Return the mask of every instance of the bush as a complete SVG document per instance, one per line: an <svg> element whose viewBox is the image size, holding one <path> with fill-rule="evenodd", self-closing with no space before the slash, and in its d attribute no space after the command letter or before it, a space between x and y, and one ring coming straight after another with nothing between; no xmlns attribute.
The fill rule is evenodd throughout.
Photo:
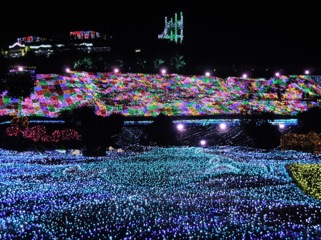
<svg viewBox="0 0 321 240"><path fill-rule="evenodd" d="M304 134L290 133L282 135L280 141L282 150L295 150L308 152L317 153L321 153L321 142L320 138L318 134L314 132L310 132L306 134Z"/></svg>
<svg viewBox="0 0 321 240"><path fill-rule="evenodd" d="M170 117L164 114L159 114L151 124L147 126L146 130L147 136L147 142L155 142L157 145L162 146L174 146L178 144L177 135L175 125Z"/></svg>
<svg viewBox="0 0 321 240"><path fill-rule="evenodd" d="M278 147L280 144L280 140L281 134L279 130L278 126L272 124L267 121L267 119L250 119L252 120L244 121L244 119L241 123L241 127L243 132L247 135L251 137L253 141L254 147L265 149L270 149Z"/></svg>
<svg viewBox="0 0 321 240"><path fill-rule="evenodd" d="M306 111L298 114L298 124L301 129L302 133L307 133L312 131L317 133L320 134L321 132L321 108L319 107L312 107Z"/></svg>

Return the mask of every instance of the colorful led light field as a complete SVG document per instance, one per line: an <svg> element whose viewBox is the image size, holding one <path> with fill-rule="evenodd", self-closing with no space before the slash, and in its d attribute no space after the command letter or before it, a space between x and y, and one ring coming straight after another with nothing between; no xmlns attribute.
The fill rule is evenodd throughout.
<svg viewBox="0 0 321 240"><path fill-rule="evenodd" d="M0 239L7 239L303 239L321 239L321 202L304 193L294 182L285 168L291 163L304 164L320 163L320 156L296 151L266 151L241 147L229 147L223 146L209 148L196 147L168 148L147 147L144 152L108 152L107 157L89 158L58 152L46 152L42 153L28 152L20 153L0 150ZM48 159L45 165L43 159Z"/></svg>
<svg viewBox="0 0 321 240"><path fill-rule="evenodd" d="M309 194L317 199L321 201L321 169L321 164L298 164L294 163L288 166L291 172L291 174L293 178L305 193Z"/></svg>
<svg viewBox="0 0 321 240"><path fill-rule="evenodd" d="M255 79L232 77L224 79L212 76L186 76L174 74L139 74L129 73L125 74L115 73L103 73L71 72L65 75L49 74L37 74L37 81L33 93L22 102L22 116L37 116L56 117L61 110L69 109L79 106L89 104L95 105L97 114L105 116L115 112L121 113L125 116L157 116L160 112L172 116L194 116L223 114L227 115L254 112L270 112L283 115L294 115L314 106L320 106L320 101L316 101L321 95L321 87L307 75L293 76L281 76L268 79ZM4 91L0 98L0 115L17 115L18 99L10 99ZM305 102L304 97L312 98Z"/></svg>

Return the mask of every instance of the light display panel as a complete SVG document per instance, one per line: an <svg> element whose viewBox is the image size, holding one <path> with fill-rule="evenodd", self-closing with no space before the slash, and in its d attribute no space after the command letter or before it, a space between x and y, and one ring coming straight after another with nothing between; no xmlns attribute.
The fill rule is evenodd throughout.
<svg viewBox="0 0 321 240"><path fill-rule="evenodd" d="M270 78L265 80L247 79L236 77L221 78L212 76L187 76L175 74L149 74L102 72L98 73L80 72L71 72L65 75L53 74L36 74L37 81L32 94L22 102L22 115L30 115L54 117L62 110L69 109L84 105L91 104L95 105L97 115L106 116L116 112L128 116L156 116L162 112L170 116L192 116L250 114L256 112L268 112L280 115L295 115L314 106L320 106L321 87L307 75L283 76ZM4 90L0 98L0 115L15 115L19 99L9 98Z"/></svg>

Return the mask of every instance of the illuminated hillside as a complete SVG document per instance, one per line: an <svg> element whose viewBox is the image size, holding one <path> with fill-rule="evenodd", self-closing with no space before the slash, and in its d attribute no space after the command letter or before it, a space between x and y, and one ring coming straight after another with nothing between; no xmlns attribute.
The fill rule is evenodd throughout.
<svg viewBox="0 0 321 240"><path fill-rule="evenodd" d="M89 104L95 104L97 115L109 115L113 113L120 113L126 116L155 116L162 113L172 116L181 116L232 115L256 112L270 112L282 115L295 115L313 106L320 106L321 87L308 76L282 76L277 78L263 79L247 79L235 77L224 78L200 76L187 76L174 74L162 75L158 74L108 73L72 72L64 75L52 74L38 74L34 91L29 98L23 99L22 114L26 116L37 116L54 117L58 116L59 111ZM0 115L16 115L18 99L11 99L3 92L0 99Z"/></svg>

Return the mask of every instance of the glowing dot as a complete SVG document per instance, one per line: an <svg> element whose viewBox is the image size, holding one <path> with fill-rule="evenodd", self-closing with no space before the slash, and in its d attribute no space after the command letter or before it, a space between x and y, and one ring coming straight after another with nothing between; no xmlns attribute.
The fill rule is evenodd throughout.
<svg viewBox="0 0 321 240"><path fill-rule="evenodd" d="M180 131L184 130L184 125L181 123L180 122L177 126L177 129Z"/></svg>
<svg viewBox="0 0 321 240"><path fill-rule="evenodd" d="M205 146L206 144L206 140L201 140L200 143L200 145Z"/></svg>
<svg viewBox="0 0 321 240"><path fill-rule="evenodd" d="M225 123L220 123L219 126L221 130L226 130L227 128L227 124Z"/></svg>

